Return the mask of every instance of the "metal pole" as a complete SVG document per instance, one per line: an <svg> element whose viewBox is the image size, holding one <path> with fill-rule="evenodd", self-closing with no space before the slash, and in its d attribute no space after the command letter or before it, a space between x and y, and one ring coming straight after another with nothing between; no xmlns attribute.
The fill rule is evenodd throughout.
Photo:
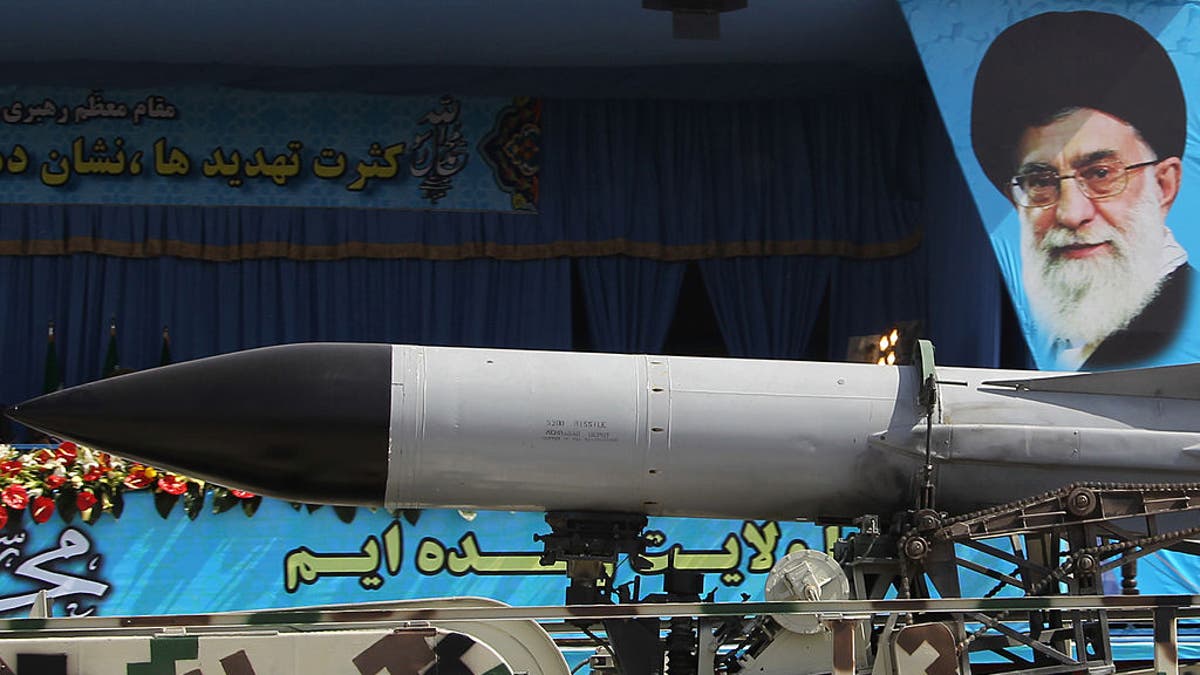
<svg viewBox="0 0 1200 675"><path fill-rule="evenodd" d="M1155 641L1154 654L1155 671L1160 675L1178 675L1177 627L1176 622L1177 610L1172 607L1160 607L1154 609L1154 637Z"/></svg>
<svg viewBox="0 0 1200 675"><path fill-rule="evenodd" d="M832 630L833 644L833 675L855 675L856 669L855 636L857 621L842 619L835 619L828 622Z"/></svg>
<svg viewBox="0 0 1200 675"><path fill-rule="evenodd" d="M702 675L715 673L715 657L719 645L714 634L714 629L720 622L719 620L702 618L698 622L698 672Z"/></svg>

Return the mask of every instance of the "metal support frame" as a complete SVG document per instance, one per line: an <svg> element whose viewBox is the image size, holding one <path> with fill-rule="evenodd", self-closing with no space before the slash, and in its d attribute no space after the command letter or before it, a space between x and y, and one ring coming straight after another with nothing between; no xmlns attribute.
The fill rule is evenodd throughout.
<svg viewBox="0 0 1200 675"><path fill-rule="evenodd" d="M545 519L552 529L551 534L535 534L534 540L542 543L544 548L540 561L544 566L565 560L570 581L566 599L567 604L592 604L608 601L614 590L603 568L603 563L615 563L620 554L628 554L632 565L636 570L643 566L646 543L643 532L648 521L646 515L638 514L560 511L547 513Z"/></svg>
<svg viewBox="0 0 1200 675"><path fill-rule="evenodd" d="M888 533L866 528L839 544L836 555L850 576L855 598L880 598L894 585L902 598L919 598L960 596L959 572L964 569L997 582L985 597L989 598L1006 589L1017 589L1029 598L1099 595L1103 573L1121 568L1125 593L1136 594L1136 561L1163 548L1190 546L1188 539L1200 533L1200 527L1169 531L1160 529L1160 517L1200 509L1200 484L1075 483L1040 495L954 517L927 507L934 502L928 466L920 484L924 492L913 510L899 515ZM1108 627L1109 617L1105 609L1067 611L1054 607L1024 613L1028 628L1014 628L1006 614L971 613L960 620L980 625L963 636L959 652L991 651L1026 670L1041 672L1112 671L1114 662ZM929 420L936 414L936 376L930 359L925 359L922 374L930 377L920 399ZM995 564L958 558L959 544L988 555ZM1162 623L1156 636L1174 654L1174 634ZM1013 654L1012 646L1032 650L1032 661ZM986 540L1007 536L1011 552Z"/></svg>
<svg viewBox="0 0 1200 675"><path fill-rule="evenodd" d="M855 675L857 669L856 654L856 633L861 619L838 618L827 621L832 633L833 649L832 675Z"/></svg>
<svg viewBox="0 0 1200 675"><path fill-rule="evenodd" d="M1177 618L1177 610L1172 607L1154 608L1154 664L1156 673L1163 675L1177 675L1178 671Z"/></svg>

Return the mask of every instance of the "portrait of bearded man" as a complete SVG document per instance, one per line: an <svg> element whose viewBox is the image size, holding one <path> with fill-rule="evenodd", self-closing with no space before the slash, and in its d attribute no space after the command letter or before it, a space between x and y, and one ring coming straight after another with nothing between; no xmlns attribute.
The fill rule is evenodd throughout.
<svg viewBox="0 0 1200 675"><path fill-rule="evenodd" d="M1083 11L1043 13L1009 26L990 44L977 73L972 104L971 136L974 152L990 181L1014 204L1020 228L1021 281L1036 332L1057 369L1097 369L1146 364L1171 346L1180 333L1194 275L1186 253L1165 222L1180 190L1186 131L1185 101L1176 70L1164 48L1138 24L1114 14Z"/></svg>

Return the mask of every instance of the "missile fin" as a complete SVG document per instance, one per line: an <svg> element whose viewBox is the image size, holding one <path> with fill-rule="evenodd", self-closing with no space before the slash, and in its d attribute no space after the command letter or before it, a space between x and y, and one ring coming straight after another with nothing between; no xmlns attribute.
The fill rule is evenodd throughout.
<svg viewBox="0 0 1200 675"><path fill-rule="evenodd" d="M1200 363L1191 364L1113 371L1065 375L1015 380L990 380L980 383L986 386L1009 387L1017 391L1107 395L1200 400Z"/></svg>

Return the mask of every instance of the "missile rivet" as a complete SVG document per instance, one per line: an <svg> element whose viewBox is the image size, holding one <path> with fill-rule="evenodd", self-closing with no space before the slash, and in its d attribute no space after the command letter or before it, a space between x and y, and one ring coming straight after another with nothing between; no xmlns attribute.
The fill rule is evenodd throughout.
<svg viewBox="0 0 1200 675"><path fill-rule="evenodd" d="M649 469L649 474L657 474L657 469Z"/></svg>
<svg viewBox="0 0 1200 675"><path fill-rule="evenodd" d="M660 387L656 387L652 388L653 393L654 392L660 392L664 391L664 389Z"/></svg>
<svg viewBox="0 0 1200 675"><path fill-rule="evenodd" d="M651 431L654 432L662 432L664 429L661 427L652 427Z"/></svg>

